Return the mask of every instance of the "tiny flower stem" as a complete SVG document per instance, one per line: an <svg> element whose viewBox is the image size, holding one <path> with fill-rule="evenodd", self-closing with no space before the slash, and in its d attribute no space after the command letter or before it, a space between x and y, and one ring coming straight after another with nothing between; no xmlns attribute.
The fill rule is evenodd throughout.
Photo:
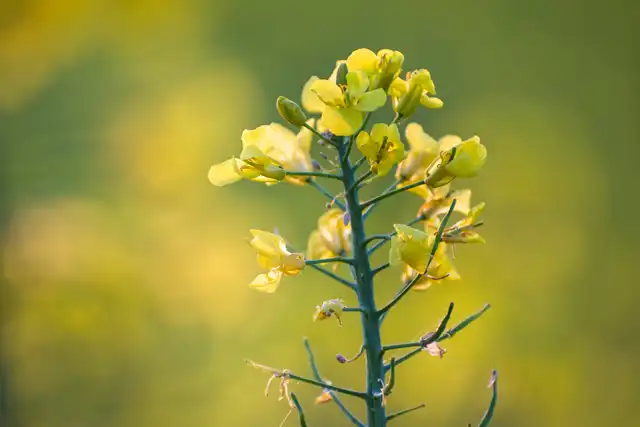
<svg viewBox="0 0 640 427"><path fill-rule="evenodd" d="M452 338L455 334L459 332L481 316L492 306L487 303L481 310L465 319L447 331L443 333L437 340L437 342L441 342L448 339ZM396 360L396 366L410 359L423 351L422 346L407 353ZM389 370L389 364L384 368Z"/></svg>
<svg viewBox="0 0 640 427"><path fill-rule="evenodd" d="M390 240L392 236L388 234L375 234L370 236L363 242L365 246L366 245L376 240L381 240L385 241Z"/></svg>
<svg viewBox="0 0 640 427"><path fill-rule="evenodd" d="M354 172L356 170L365 163L367 159L364 156L362 157L354 163L353 168Z"/></svg>
<svg viewBox="0 0 640 427"><path fill-rule="evenodd" d="M365 427L363 423L347 408L344 405L337 394L333 391L329 391L331 396L333 400L352 423L353 424L360 427ZM304 337L304 343L306 351L308 356L309 362L311 368L315 379L319 381L324 381L320 373L316 363L315 358L308 339Z"/></svg>
<svg viewBox="0 0 640 427"><path fill-rule="evenodd" d="M378 312L380 316L382 316L401 300L427 272L435 256L437 250L441 241L444 230L456 204L456 199L454 199L451 204L437 231L431 252L430 252L425 271L416 275L413 280L408 283L391 301Z"/></svg>
<svg viewBox="0 0 640 427"><path fill-rule="evenodd" d="M359 307L344 307L343 310L343 312L363 312L363 309Z"/></svg>
<svg viewBox="0 0 640 427"><path fill-rule="evenodd" d="M358 187L367 179L372 175L373 175L373 171L369 170L359 178L352 184L353 188L349 188L347 191L351 191L354 188Z"/></svg>
<svg viewBox="0 0 640 427"><path fill-rule="evenodd" d="M298 176L317 177L326 178L338 180L342 178L338 175L324 172L312 171L284 171L285 175L292 176Z"/></svg>
<svg viewBox="0 0 640 427"><path fill-rule="evenodd" d="M421 343L418 341L414 342L410 342L395 344L386 345L383 347L383 351L388 351L407 348L417 347L421 347Z"/></svg>
<svg viewBox="0 0 640 427"><path fill-rule="evenodd" d="M377 267L372 270L372 273L374 276L379 273L386 269L391 265L387 262L387 263L381 265Z"/></svg>
<svg viewBox="0 0 640 427"><path fill-rule="evenodd" d="M361 203L360 207L363 209L374 204L378 202L394 195L426 184L424 181L418 181L407 185L387 192Z"/></svg>
<svg viewBox="0 0 640 427"><path fill-rule="evenodd" d="M333 204L344 211L346 209L345 205L341 202L325 188L313 180L311 180L307 183L311 186L316 189L321 193L331 200L332 205Z"/></svg>
<svg viewBox="0 0 640 427"><path fill-rule="evenodd" d="M497 381L497 375L498 375L496 370L494 370L490 381L489 385L492 389L492 397L489 406L480 423L478 427L488 427L492 419L495 407L497 403L498 396Z"/></svg>
<svg viewBox="0 0 640 427"><path fill-rule="evenodd" d="M339 144L338 144L333 140L323 135L314 128L308 124L304 122L303 126L327 143L337 148L339 147Z"/></svg>
<svg viewBox="0 0 640 427"><path fill-rule="evenodd" d="M307 427L307 425L304 412L302 407L298 400L296 395L292 392L290 395L291 399L295 406L298 412L300 426L303 427Z"/></svg>
<svg viewBox="0 0 640 427"><path fill-rule="evenodd" d="M392 184L383 191L382 194L386 194L395 189L397 186L402 181L398 180L395 180ZM375 204L371 206L364 210L363 217L365 219L371 214L373 210L377 205Z"/></svg>
<svg viewBox="0 0 640 427"><path fill-rule="evenodd" d="M290 379L316 386L329 390L359 398L366 399L367 395L366 393L350 389L340 387L324 382L315 380L297 375L290 372L286 372L285 374Z"/></svg>
<svg viewBox="0 0 640 427"><path fill-rule="evenodd" d="M393 419L406 414L425 407L426 406L423 402L421 404L414 407L408 408L391 414L387 417L387 421L391 421Z"/></svg>
<svg viewBox="0 0 640 427"><path fill-rule="evenodd" d="M353 283L322 267L314 264L309 264L310 267L320 272L338 282L354 290L356 289L356 285Z"/></svg>
<svg viewBox="0 0 640 427"><path fill-rule="evenodd" d="M330 263L337 262L343 263L351 265L354 261L350 258L340 257L331 257L333 258L328 258L311 260L309 259L305 260L305 264L308 265L313 265Z"/></svg>

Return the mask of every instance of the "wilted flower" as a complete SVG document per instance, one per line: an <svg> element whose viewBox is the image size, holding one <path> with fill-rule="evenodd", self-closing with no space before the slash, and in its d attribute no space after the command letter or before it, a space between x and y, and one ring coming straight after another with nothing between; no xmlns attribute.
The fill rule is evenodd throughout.
<svg viewBox="0 0 640 427"><path fill-rule="evenodd" d="M324 404L332 401L333 399L332 395L330 390L324 389L323 389L322 393L318 396L317 396L315 400L315 404L318 405Z"/></svg>
<svg viewBox="0 0 640 427"><path fill-rule="evenodd" d="M334 299L323 302L320 306L316 306L316 310L313 316L313 321L323 320L327 319L331 317L335 317L340 325L342 325L341 315L345 307L344 302L340 299Z"/></svg>
<svg viewBox="0 0 640 427"><path fill-rule="evenodd" d="M485 203L483 202L470 209L466 217L445 230L443 237L443 241L450 243L485 243L484 238L474 230L481 224L478 220L478 218L484 209Z"/></svg>
<svg viewBox="0 0 640 427"><path fill-rule="evenodd" d="M290 253L286 247L286 243L283 238L275 234L260 230L251 229L250 231L253 236L249 243L258 253L258 263L268 272L259 274L249 285L252 288L268 293L272 293L276 291L283 276L294 276L299 274L305 266L305 262L303 254L297 253Z"/></svg>
<svg viewBox="0 0 640 427"><path fill-rule="evenodd" d="M373 172L380 176L386 175L393 166L404 158L404 147L401 141L398 129L395 124L389 125L378 123L373 126L370 135L365 131L360 132L357 137L356 142L357 146L360 151L367 159Z"/></svg>

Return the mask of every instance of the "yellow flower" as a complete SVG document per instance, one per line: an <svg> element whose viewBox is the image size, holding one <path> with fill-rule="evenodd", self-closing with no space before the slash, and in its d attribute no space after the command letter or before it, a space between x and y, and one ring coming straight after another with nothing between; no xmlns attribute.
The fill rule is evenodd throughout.
<svg viewBox="0 0 640 427"><path fill-rule="evenodd" d="M392 104L394 109L401 117L408 117L414 113L417 107L421 104L428 108L442 108L443 102L438 98L430 97L429 94L435 95L435 86L431 78L429 71L425 69L420 69L407 74L407 80L396 77L391 84L389 88L389 92L392 97Z"/></svg>
<svg viewBox="0 0 640 427"><path fill-rule="evenodd" d="M409 123L405 129L405 133L410 149L406 159L401 162L396 171L396 178L403 181L403 185L420 180L424 179L426 170L438 156L440 143L423 131L422 126L417 123Z"/></svg>
<svg viewBox="0 0 640 427"><path fill-rule="evenodd" d="M452 226L447 228L443 236L443 241L450 243L485 243L484 238L474 230L481 224L478 220L479 216L483 212L485 205L484 201L469 210L465 218L457 222Z"/></svg>
<svg viewBox="0 0 640 427"><path fill-rule="evenodd" d="M318 259L329 258L344 255L350 255L352 250L351 241L351 225L345 225L343 217L344 213L342 210L335 208L327 211L319 218L317 229L312 232L309 237L307 251L307 257L310 259ZM335 269L340 264L334 263Z"/></svg>
<svg viewBox="0 0 640 427"><path fill-rule="evenodd" d="M427 172L427 184L433 188L447 184L457 177L466 178L472 177L476 175L485 163L487 154L486 147L482 145L478 136L476 136L464 141L457 137L451 138L441 145L441 150L439 158L432 165Z"/></svg>
<svg viewBox="0 0 640 427"><path fill-rule="evenodd" d="M310 88L324 104L322 112L322 122L334 135L345 136L352 135L360 128L363 122L365 112L373 112L385 104L387 95L384 90L379 88L369 91L369 80L367 74L361 71L349 71L346 76L346 85L339 85L330 79L326 80L320 79L316 80L311 84Z"/></svg>
<svg viewBox="0 0 640 427"><path fill-rule="evenodd" d="M422 186L425 196L425 200L418 213L419 216L424 216L428 221L444 214L448 211L454 199L456 200L455 211L465 215L469 214L470 206L471 190L467 189L457 190L451 190L449 185L444 186L431 189ZM431 223L432 227L437 228L437 223Z"/></svg>
<svg viewBox="0 0 640 427"><path fill-rule="evenodd" d="M305 260L303 254L297 253L290 253L286 247L286 243L283 238L275 234L260 230L251 229L250 231L253 237L249 243L256 252L259 265L267 271L258 275L249 285L252 288L268 293L272 293L276 291L283 276L294 276L299 274L305 266Z"/></svg>
<svg viewBox="0 0 640 427"><path fill-rule="evenodd" d="M373 126L370 135L365 131L360 132L357 137L356 142L358 148L363 155L367 158L373 172L381 176L386 175L393 166L404 158L404 146L401 141L398 129L395 124L389 125L379 123Z"/></svg>
<svg viewBox="0 0 640 427"><path fill-rule="evenodd" d="M346 63L349 71L360 71L364 72L369 76L371 88L381 88L386 91L394 79L399 76L404 60L404 56L401 52L388 49L382 49L376 54L371 50L362 48L355 51L347 58Z"/></svg>
<svg viewBox="0 0 640 427"><path fill-rule="evenodd" d="M429 259L435 237L435 233L429 233L401 224L395 224L394 227L397 233L392 239L389 260L391 266L400 265L404 264L405 268L404 280L408 280L410 274L417 272L424 273L428 264L430 269L425 274L433 278L437 278L448 275L449 280L458 280L459 276L447 254L447 247L446 243L441 242L434 256L433 261L429 264ZM428 280L430 277L426 277L421 280Z"/></svg>
<svg viewBox="0 0 640 427"><path fill-rule="evenodd" d="M275 123L269 125L264 125L252 130L244 130L241 137L243 148L239 158L235 157L211 167L208 176L211 183L216 186L223 186L236 182L242 178L269 184L273 184L284 179L292 183L301 184L307 181L300 177L286 176L285 170L302 171L313 171L313 163L310 155L312 132L303 127L297 135L282 125ZM308 122L313 126L313 119Z"/></svg>
<svg viewBox="0 0 640 427"><path fill-rule="evenodd" d="M422 276L412 288L415 291L423 291L428 289L434 283L445 281L455 281L460 280L461 277L453 265L449 257L445 255L441 255L439 259L436 257L429 268L427 275ZM419 272L407 265L405 265L403 270L402 279L403 283L407 283L415 278L418 273ZM440 252L440 247L447 244L440 243L440 245L436 255Z"/></svg>
<svg viewBox="0 0 640 427"><path fill-rule="evenodd" d="M342 325L341 315L345 307L344 302L340 299L333 299L324 302L319 306L316 307L316 310L313 316L313 321L325 320L331 317L335 317L340 325Z"/></svg>

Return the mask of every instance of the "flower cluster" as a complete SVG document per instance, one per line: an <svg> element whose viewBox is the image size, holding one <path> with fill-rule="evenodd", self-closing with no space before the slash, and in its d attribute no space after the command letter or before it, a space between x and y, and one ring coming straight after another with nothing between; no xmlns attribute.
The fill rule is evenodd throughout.
<svg viewBox="0 0 640 427"><path fill-rule="evenodd" d="M365 393L339 387L320 376L307 342L315 380L251 363L281 381L281 394L300 414L301 425L305 425L301 406L289 389L291 379L323 387L318 403L335 401L355 425L364 425L339 400L340 393L362 398L367 406L368 426L383 426L396 415L385 416L387 398L394 386L396 365L420 352L442 357L445 352L438 342L450 338L482 314L488 307L446 331L454 304L435 331L427 332L420 341L386 346L381 343L380 324L397 302L412 290L425 290L435 283L461 279L454 265L453 246L461 244L484 243L484 238L478 233L485 204L471 205L471 190L451 188L459 180L476 176L485 164L487 151L477 135L465 139L451 134L436 138L427 134L421 125L409 120L418 108L438 109L444 106L438 97L430 71L421 69L404 72L404 55L398 51L358 49L343 60L339 60L327 78L313 76L302 86L301 105L285 97L277 98L276 108L282 118L296 130L275 123L244 131L241 136L242 148L240 155L211 166L208 179L214 186L224 186L243 179L270 185L283 181L316 190L330 200L307 239L306 253L295 252L279 234L251 229L252 238L249 242L263 271L250 282L249 287L268 293L276 292L284 276L296 276L309 267L355 292L352 305L339 298L329 299L316 306L313 321L335 318L341 326L348 313L360 313L364 343L357 357L366 354L369 389ZM366 235L365 220L379 203L402 193L411 193L420 199L412 218L404 224L394 224L388 234ZM398 266L398 293L388 304L376 305L373 282L378 272ZM393 179L391 185L376 197L361 201L362 188L384 179ZM371 255L389 241L388 263L375 268L371 266ZM369 123L372 113L388 106L394 114L389 122ZM410 347L418 348L397 360L383 358L385 352ZM323 179L341 182L343 191L336 195L320 184ZM338 361L345 364L349 360L339 355Z"/></svg>

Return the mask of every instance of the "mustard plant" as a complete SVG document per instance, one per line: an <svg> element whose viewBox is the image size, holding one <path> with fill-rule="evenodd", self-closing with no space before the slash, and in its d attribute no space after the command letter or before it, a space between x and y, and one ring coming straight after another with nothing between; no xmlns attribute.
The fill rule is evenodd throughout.
<svg viewBox="0 0 640 427"><path fill-rule="evenodd" d="M319 216L317 228L310 233L306 253L296 251L277 233L250 229L252 237L249 243L256 252L258 263L263 270L248 286L259 291L273 294L286 276L296 276L309 266L354 292L358 305L348 306L340 299L330 299L317 306L313 320L337 319L341 326L346 315L360 316L363 343L360 352L350 359L338 354L337 362L348 363L362 356L366 359L366 388L355 390L336 385L321 376L309 343L305 342L313 376L307 377L250 361L246 363L269 374L267 393L273 382L279 383L280 396L298 415L300 426L308 425L302 406L290 387L294 383L305 383L322 389L315 403L335 402L353 425L378 427L425 406L421 404L393 413L387 413L387 401L395 386L395 371L406 361L423 352L441 358L446 352L440 343L452 338L485 312L489 305L449 328L454 306L452 302L439 324L416 341L384 345L381 335L381 325L393 308L412 291L425 290L437 283L461 279L453 263L452 248L459 244L485 243L478 231L484 203L470 206L471 190L452 190L451 182L476 176L484 165L487 152L477 135L464 140L450 134L437 140L428 135L418 123L409 123L403 128L409 150L405 147L399 126L405 124L418 108L440 109L444 102L436 97L435 85L427 69L414 70L401 77L405 57L399 51L358 49L339 62L328 78L311 77L302 89L301 104L280 96L275 104L281 117L296 130L274 123L243 131L241 155L210 167L209 180L214 186L223 186L243 179L271 185L281 182L312 188L329 198L328 209ZM394 224L387 234L366 234L365 221L378 205L403 192L412 192L421 200L416 216L405 224ZM401 284L394 298L382 304L375 298L374 281L378 273L391 267L400 267ZM368 200L360 199L361 188L374 184L395 169L393 185ZM389 99L394 113L391 123L376 123L368 127L372 112L382 108ZM366 405L366 419L360 420L341 400L342 395L357 397ZM491 420L497 398L497 376L494 370L490 383L493 393L489 407L478 426L485 427ZM377 267L372 266L371 255L385 245L389 245L389 261ZM321 184L322 179L341 183L342 192L336 196ZM324 165L310 156L315 141ZM462 216L456 223L451 220L454 214ZM392 356L398 350L408 351L398 356Z"/></svg>

